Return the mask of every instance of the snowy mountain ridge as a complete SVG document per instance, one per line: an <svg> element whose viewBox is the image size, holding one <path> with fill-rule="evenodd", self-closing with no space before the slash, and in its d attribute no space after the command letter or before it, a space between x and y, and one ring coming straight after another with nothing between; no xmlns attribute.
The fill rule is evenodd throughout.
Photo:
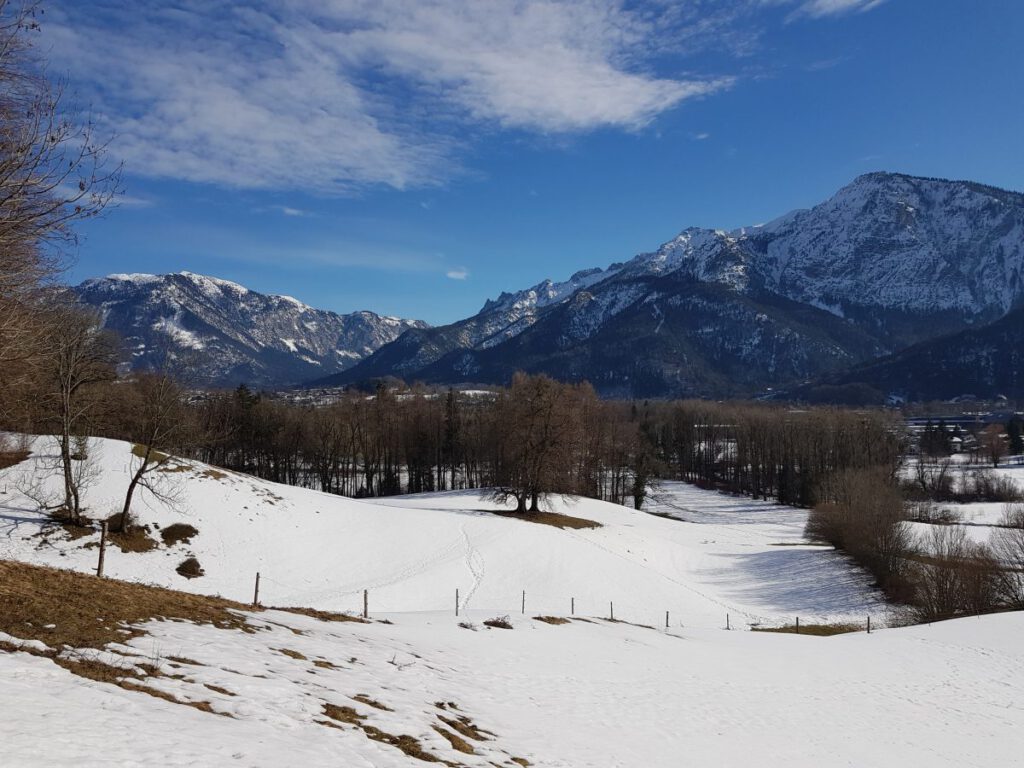
<svg viewBox="0 0 1024 768"><path fill-rule="evenodd" d="M424 328L426 324L362 311L344 315L313 308L289 296L261 294L229 281L188 272L161 275L121 274L87 280L73 290L81 301L99 310L104 325L122 334L135 369L160 365L165 357L177 359L201 357L205 383L220 384L250 383L257 386L286 384L344 370L410 328Z"/></svg>
<svg viewBox="0 0 1024 768"><path fill-rule="evenodd" d="M548 281L487 301L479 313L456 323L407 335L332 380L336 384L389 375L435 382L504 381L517 369L541 371L571 379L587 378L608 394L659 396L667 394L737 395L816 376L902 349L909 345L997 320L1024 299L1024 195L970 182L924 178L892 173L863 174L818 206L790 212L766 224L730 231L690 227L655 250L604 268L582 270L563 282ZM642 346L648 350L643 360L636 353Z"/></svg>

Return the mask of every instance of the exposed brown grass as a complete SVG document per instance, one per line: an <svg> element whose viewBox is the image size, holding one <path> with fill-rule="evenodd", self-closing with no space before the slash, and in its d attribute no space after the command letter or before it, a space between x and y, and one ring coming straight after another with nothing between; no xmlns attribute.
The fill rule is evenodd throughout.
<svg viewBox="0 0 1024 768"><path fill-rule="evenodd" d="M498 617L484 621L483 624L488 627L507 629L513 629L513 626L508 616Z"/></svg>
<svg viewBox="0 0 1024 768"><path fill-rule="evenodd" d="M365 694L359 694L352 696L353 700L383 711L393 711L391 708L371 698Z"/></svg>
<svg viewBox="0 0 1024 768"><path fill-rule="evenodd" d="M116 513L107 519L108 529L107 540L118 547L125 553L142 553L154 550L159 546L159 542L150 535L149 527L144 526L130 525L124 530L115 530L116 526L120 523L121 513Z"/></svg>
<svg viewBox="0 0 1024 768"><path fill-rule="evenodd" d="M424 749L417 738L407 735L395 735L385 732L374 726L365 724L365 716L360 714L352 707L335 705L330 703L325 703L323 707L325 715L335 721L354 726L363 731L370 739L396 747L406 755L427 762L443 762L437 757ZM322 724L331 725L320 720Z"/></svg>
<svg viewBox="0 0 1024 768"><path fill-rule="evenodd" d="M494 515L520 520L537 524L546 525L563 529L587 529L603 527L600 523L592 520L555 513L547 512L520 513L508 511L490 510L481 510Z"/></svg>
<svg viewBox="0 0 1024 768"><path fill-rule="evenodd" d="M45 657L78 676L150 695L207 712L214 712L209 702L183 699L145 684L147 679L161 677L184 679L181 675L165 675L156 664L103 651L108 643L120 643L143 634L137 625L153 619L168 619L206 623L223 628L254 631L235 610L244 606L218 598L201 597L159 588L120 582L61 570L0 560L0 630L22 640L37 640L47 646L47 651L4 642L0 648L10 651L19 650ZM175 663L198 663L183 657L174 657Z"/></svg>
<svg viewBox="0 0 1024 768"><path fill-rule="evenodd" d="M24 461L31 456L31 452L27 451L8 451L4 452L0 452L0 470L14 466Z"/></svg>
<svg viewBox="0 0 1024 768"><path fill-rule="evenodd" d="M307 661L308 659L305 655L300 652L290 649L284 648L280 648L275 650L291 658L298 660Z"/></svg>
<svg viewBox="0 0 1024 768"><path fill-rule="evenodd" d="M178 574L188 579L198 578L206 574L197 558L190 556L180 563L176 569Z"/></svg>
<svg viewBox="0 0 1024 768"><path fill-rule="evenodd" d="M828 636L863 631L863 627L856 624L838 623L836 624L801 624L798 630L795 624L778 627L753 627L752 631L759 632L793 634L797 634L813 636Z"/></svg>
<svg viewBox="0 0 1024 768"><path fill-rule="evenodd" d="M459 752L466 754L476 754L474 748L467 742L459 736L444 728L435 725L432 726L435 731L448 741L452 748Z"/></svg>
<svg viewBox="0 0 1024 768"><path fill-rule="evenodd" d="M317 659L313 661L314 666L320 668L336 670L341 668L331 662L327 660L323 659Z"/></svg>
<svg viewBox="0 0 1024 768"><path fill-rule="evenodd" d="M183 523L176 523L167 526L160 531L161 538L165 546L171 547L181 543L189 543L193 537L197 536L199 532L194 526Z"/></svg>
<svg viewBox="0 0 1024 768"><path fill-rule="evenodd" d="M480 729L473 723L471 719L463 715L453 718L448 718L442 715L438 715L439 719L448 726L463 736L478 741L487 741L489 736L494 736L494 734Z"/></svg>
<svg viewBox="0 0 1024 768"><path fill-rule="evenodd" d="M534 616L532 619L553 625L562 625L571 623L569 619L553 616L543 616Z"/></svg>
<svg viewBox="0 0 1024 768"><path fill-rule="evenodd" d="M267 610L273 610L303 615L323 621L334 622L372 623L358 616L349 614L330 612L310 608L298 607L272 607Z"/></svg>
<svg viewBox="0 0 1024 768"><path fill-rule="evenodd" d="M174 619L214 625L221 628L253 630L244 617L234 612L249 607L225 599L194 595L161 588L129 583L63 570L0 560L0 630L21 639L37 639L51 647L100 648L109 643L119 643L143 633L133 626L154 619Z"/></svg>

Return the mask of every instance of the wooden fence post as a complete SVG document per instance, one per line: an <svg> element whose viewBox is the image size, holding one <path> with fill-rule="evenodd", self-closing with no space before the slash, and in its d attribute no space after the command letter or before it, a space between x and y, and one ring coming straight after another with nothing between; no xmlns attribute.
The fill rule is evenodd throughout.
<svg viewBox="0 0 1024 768"><path fill-rule="evenodd" d="M871 632L871 618L869 614L867 617L867 633L870 634Z"/></svg>
<svg viewBox="0 0 1024 768"><path fill-rule="evenodd" d="M98 559L97 571L97 575L100 579L104 577L105 552L107 533L107 522L103 521L101 524L101 536Z"/></svg>
<svg viewBox="0 0 1024 768"><path fill-rule="evenodd" d="M730 628L730 618L728 613L727 612L726 621L726 629L729 630Z"/></svg>
<svg viewBox="0 0 1024 768"><path fill-rule="evenodd" d="M799 616L797 616L795 626L796 630L796 634L800 634L800 623Z"/></svg>
<svg viewBox="0 0 1024 768"><path fill-rule="evenodd" d="M669 611L666 611L665 618L665 627L669 629Z"/></svg>
<svg viewBox="0 0 1024 768"><path fill-rule="evenodd" d="M456 588L455 593L455 616L458 617L459 615L459 590L460 589Z"/></svg>
<svg viewBox="0 0 1024 768"><path fill-rule="evenodd" d="M368 590L364 588L363 593L363 618L366 619L368 618Z"/></svg>
<svg viewBox="0 0 1024 768"><path fill-rule="evenodd" d="M525 590L523 590L522 595L522 604L521 611L524 616L525 614Z"/></svg>
<svg viewBox="0 0 1024 768"><path fill-rule="evenodd" d="M256 573L255 584L253 601L252 608L259 608L259 596L260 574L259 572Z"/></svg>
<svg viewBox="0 0 1024 768"><path fill-rule="evenodd" d="M571 615L574 615L575 611L575 599L573 596L571 599Z"/></svg>
<svg viewBox="0 0 1024 768"><path fill-rule="evenodd" d="M610 620L614 621L614 609L613 602L610 602Z"/></svg>

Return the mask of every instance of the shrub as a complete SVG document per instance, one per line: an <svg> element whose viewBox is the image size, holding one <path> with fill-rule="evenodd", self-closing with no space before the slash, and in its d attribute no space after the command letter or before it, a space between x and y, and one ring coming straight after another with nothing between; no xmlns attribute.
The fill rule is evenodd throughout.
<svg viewBox="0 0 1024 768"><path fill-rule="evenodd" d="M918 557L912 571L915 588L916 617L922 621L934 621L967 614L978 614L992 611L998 606L998 566L987 547L971 541L962 527L954 526L932 527L924 540L926 554Z"/></svg>
<svg viewBox="0 0 1024 768"><path fill-rule="evenodd" d="M809 515L805 535L812 540L824 541L847 553L874 576L878 585L892 599L904 602L910 600L912 591L906 576L907 569L906 556L913 549L912 535L904 524L905 515L903 497L888 471L883 468L847 470L833 476L823 485L821 496L830 500L815 507Z"/></svg>
<svg viewBox="0 0 1024 768"><path fill-rule="evenodd" d="M514 629L508 615L502 617L498 617L484 621L483 624L489 627L507 629Z"/></svg>

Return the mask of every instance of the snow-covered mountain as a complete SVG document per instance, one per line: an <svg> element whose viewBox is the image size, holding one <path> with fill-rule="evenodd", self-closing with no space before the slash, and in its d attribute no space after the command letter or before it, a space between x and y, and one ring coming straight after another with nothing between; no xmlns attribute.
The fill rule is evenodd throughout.
<svg viewBox="0 0 1024 768"><path fill-rule="evenodd" d="M229 281L186 272L162 275L130 274L87 280L73 290L82 302L100 309L104 325L122 335L133 367L142 368L163 364L168 357L184 361L199 374L202 383L220 385L243 383L259 386L292 384L345 370L410 328L426 328L426 324L362 311L343 315L312 308L291 297L261 294Z"/></svg>
<svg viewBox="0 0 1024 768"><path fill-rule="evenodd" d="M541 371L568 379L587 378L605 393L649 396L672 394L735 395L814 377L899 350L908 345L998 320L1024 298L1024 195L972 183L873 172L856 179L830 199L810 209L793 212L765 225L731 231L690 228L655 250L603 269L583 270L562 283L547 282L488 301L477 315L447 326L411 331L331 380L342 383L388 375L435 382L504 381L517 369Z"/></svg>

